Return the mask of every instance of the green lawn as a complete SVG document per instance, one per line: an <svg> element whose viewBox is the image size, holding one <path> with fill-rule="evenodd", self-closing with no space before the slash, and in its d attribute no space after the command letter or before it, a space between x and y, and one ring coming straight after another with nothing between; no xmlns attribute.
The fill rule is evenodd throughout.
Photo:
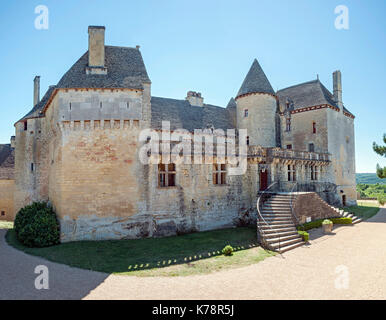
<svg viewBox="0 0 386 320"><path fill-rule="evenodd" d="M9 221L0 221L0 229L12 229L13 227L13 222Z"/></svg>
<svg viewBox="0 0 386 320"><path fill-rule="evenodd" d="M9 230L7 234L7 240L9 244L29 254L40 256L49 260L85 269L110 273L140 276L178 276L208 273L224 269L243 266L256 263L276 253L267 251L257 245L256 228L233 228L162 238L152 238L133 240L99 241L87 241L66 243L46 248L26 248L17 241L14 230ZM222 247L229 244L237 250L229 257L221 254Z"/></svg>
<svg viewBox="0 0 386 320"><path fill-rule="evenodd" d="M344 208L345 211L348 211L353 213L358 217L364 219L362 220L366 220L370 218L376 214L379 210L379 204L374 202L365 202L357 201L358 205L356 206L349 206Z"/></svg>

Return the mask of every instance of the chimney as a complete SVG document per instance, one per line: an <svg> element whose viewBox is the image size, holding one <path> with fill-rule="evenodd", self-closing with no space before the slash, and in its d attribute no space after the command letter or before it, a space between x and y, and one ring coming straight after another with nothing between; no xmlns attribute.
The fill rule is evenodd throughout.
<svg viewBox="0 0 386 320"><path fill-rule="evenodd" d="M333 73L333 93L334 99L341 111L343 111L342 91L341 73L339 70L338 70Z"/></svg>
<svg viewBox="0 0 386 320"><path fill-rule="evenodd" d="M34 106L40 102L40 76L35 76L34 80L34 91L33 106Z"/></svg>
<svg viewBox="0 0 386 320"><path fill-rule="evenodd" d="M15 148L15 136L11 136L10 143L11 141L11 148Z"/></svg>
<svg viewBox="0 0 386 320"><path fill-rule="evenodd" d="M88 29L89 40L88 47L88 66L86 69L86 74L106 74L107 70L105 67L105 26L89 26Z"/></svg>
<svg viewBox="0 0 386 320"><path fill-rule="evenodd" d="M198 106L203 107L203 97L201 97L201 93L199 92L192 91L188 91L187 96L185 99L189 102L191 106Z"/></svg>

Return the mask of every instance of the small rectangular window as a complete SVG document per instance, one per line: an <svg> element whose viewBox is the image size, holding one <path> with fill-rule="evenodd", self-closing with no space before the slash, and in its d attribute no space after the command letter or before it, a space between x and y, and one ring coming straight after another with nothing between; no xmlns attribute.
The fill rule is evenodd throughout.
<svg viewBox="0 0 386 320"><path fill-rule="evenodd" d="M291 120L292 119L288 118L286 120L286 130L287 132L291 131Z"/></svg>
<svg viewBox="0 0 386 320"><path fill-rule="evenodd" d="M226 165L224 164L213 164L213 184L216 185L225 185L226 183Z"/></svg>
<svg viewBox="0 0 386 320"><path fill-rule="evenodd" d="M5 216L5 211L1 211L1 216Z"/></svg>
<svg viewBox="0 0 386 320"><path fill-rule="evenodd" d="M175 186L176 184L176 167L174 163L166 164L168 165L160 163L158 166L159 187L166 187Z"/></svg>
<svg viewBox="0 0 386 320"><path fill-rule="evenodd" d="M312 124L312 131L314 135L316 132L316 124L314 121Z"/></svg>
<svg viewBox="0 0 386 320"><path fill-rule="evenodd" d="M249 137L248 135L246 138L246 143L249 147L249 141L250 143Z"/></svg>
<svg viewBox="0 0 386 320"><path fill-rule="evenodd" d="M244 112L244 117L248 117L248 109L245 109Z"/></svg>
<svg viewBox="0 0 386 320"><path fill-rule="evenodd" d="M314 181L318 180L318 167L316 166L311 166L311 180Z"/></svg>
<svg viewBox="0 0 386 320"><path fill-rule="evenodd" d="M287 144L286 148L288 149L292 149L292 144Z"/></svg>
<svg viewBox="0 0 386 320"><path fill-rule="evenodd" d="M35 171L34 170L34 163L32 163L30 164L31 172Z"/></svg>
<svg viewBox="0 0 386 320"><path fill-rule="evenodd" d="M25 121L24 124L24 131L27 131L28 126L27 125L27 121Z"/></svg>
<svg viewBox="0 0 386 320"><path fill-rule="evenodd" d="M296 172L295 165L288 165L288 181L296 181Z"/></svg>
<svg viewBox="0 0 386 320"><path fill-rule="evenodd" d="M315 147L314 149L314 145L315 144L311 143L309 145L309 152L314 152L314 151Z"/></svg>

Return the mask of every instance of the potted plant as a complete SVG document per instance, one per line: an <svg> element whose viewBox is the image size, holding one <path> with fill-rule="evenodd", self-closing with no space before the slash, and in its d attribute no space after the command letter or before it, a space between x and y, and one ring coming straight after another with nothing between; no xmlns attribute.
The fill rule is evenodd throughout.
<svg viewBox="0 0 386 320"><path fill-rule="evenodd" d="M325 234L327 234L332 232L333 222L331 220L327 219L326 219L322 222L323 232Z"/></svg>

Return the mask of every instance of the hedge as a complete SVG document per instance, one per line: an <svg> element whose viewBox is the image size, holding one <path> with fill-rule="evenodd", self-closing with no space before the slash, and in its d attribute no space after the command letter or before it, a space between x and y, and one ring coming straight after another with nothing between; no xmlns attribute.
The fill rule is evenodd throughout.
<svg viewBox="0 0 386 320"><path fill-rule="evenodd" d="M322 226L322 224L325 219L319 219L317 220L305 223L296 227L298 228L296 229L304 231L309 230L314 228L318 228ZM337 218L329 218L333 223L334 224L352 224L352 219L348 217L339 217Z"/></svg>

